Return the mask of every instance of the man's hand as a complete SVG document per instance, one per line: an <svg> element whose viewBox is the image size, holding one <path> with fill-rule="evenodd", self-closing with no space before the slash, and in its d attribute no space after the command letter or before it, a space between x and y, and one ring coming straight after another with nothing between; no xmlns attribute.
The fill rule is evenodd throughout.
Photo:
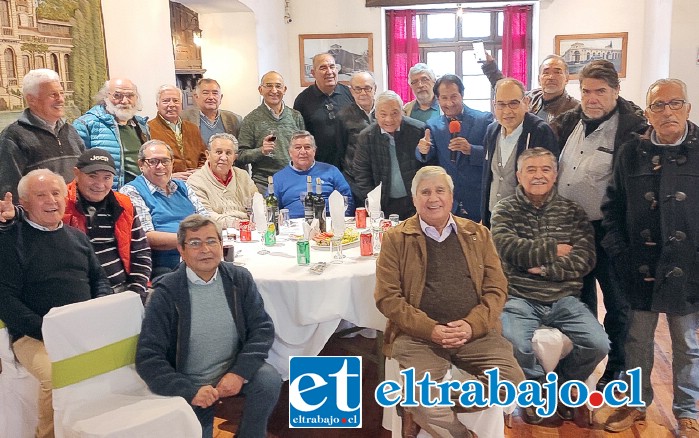
<svg viewBox="0 0 699 438"><path fill-rule="evenodd" d="M541 267L532 267L527 270L528 273L535 275L541 275L542 271Z"/></svg>
<svg viewBox="0 0 699 438"><path fill-rule="evenodd" d="M202 408L207 408L211 406L219 399L219 395L217 390L210 385L207 385L200 388L194 398L192 399L191 404Z"/></svg>
<svg viewBox="0 0 699 438"><path fill-rule="evenodd" d="M220 398L234 396L238 394L242 388L244 383L244 379L240 376L236 374L232 373L226 373L217 384L216 389Z"/></svg>
<svg viewBox="0 0 699 438"><path fill-rule="evenodd" d="M572 250L572 246L568 244L557 244L557 257L564 257L568 255L571 251Z"/></svg>
<svg viewBox="0 0 699 438"><path fill-rule="evenodd" d="M193 174L196 169L186 170L188 171L178 172L173 172L172 174L172 178L174 179L178 179L183 181L187 181L188 178Z"/></svg>
<svg viewBox="0 0 699 438"><path fill-rule="evenodd" d="M431 336L432 341L446 348L456 348L464 344L470 340L472 336L472 328L468 323L462 320L456 320L443 325L438 324L433 329Z"/></svg>
<svg viewBox="0 0 699 438"><path fill-rule="evenodd" d="M14 219L15 215L15 208L12 202L12 194L9 192L7 192L2 200L0 200L0 222L5 222Z"/></svg>
<svg viewBox="0 0 699 438"><path fill-rule="evenodd" d="M263 155L268 156L274 151L275 147L275 141L271 139L276 139L276 136L271 134L266 136L263 140L261 151Z"/></svg>
<svg viewBox="0 0 699 438"><path fill-rule="evenodd" d="M466 155L470 155L471 151L471 146L469 142L465 138L461 137L456 137L452 139L451 138L448 148L451 151L459 151Z"/></svg>
<svg viewBox="0 0 699 438"><path fill-rule="evenodd" d="M430 130L426 128L425 132L425 136L421 139L419 140L418 145L418 149L421 154L425 155L429 153L431 146L431 137Z"/></svg>

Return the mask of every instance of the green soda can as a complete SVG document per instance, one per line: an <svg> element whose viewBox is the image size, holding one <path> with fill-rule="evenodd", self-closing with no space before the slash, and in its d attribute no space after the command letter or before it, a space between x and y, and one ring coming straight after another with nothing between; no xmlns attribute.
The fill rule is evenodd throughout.
<svg viewBox="0 0 699 438"><path fill-rule="evenodd" d="M276 243L276 232L274 223L270 223L268 226L267 230L264 235L264 242L265 246L274 246Z"/></svg>
<svg viewBox="0 0 699 438"><path fill-rule="evenodd" d="M298 240L297 243L297 265L310 265L310 245L308 240Z"/></svg>

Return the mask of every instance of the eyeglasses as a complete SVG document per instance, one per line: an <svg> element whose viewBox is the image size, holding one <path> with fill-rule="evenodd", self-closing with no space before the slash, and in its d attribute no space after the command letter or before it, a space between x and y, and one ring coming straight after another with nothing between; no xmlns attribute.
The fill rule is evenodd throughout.
<svg viewBox="0 0 699 438"><path fill-rule="evenodd" d="M220 245L220 240L214 238L210 238L204 241L197 239L193 239L189 241L184 242L184 244L194 249L200 249L205 245L210 248Z"/></svg>
<svg viewBox="0 0 699 438"><path fill-rule="evenodd" d="M331 103L327 103L329 104L325 104L325 107L328 112L328 116L330 120L334 120L335 118L334 109L334 105Z"/></svg>
<svg viewBox="0 0 699 438"><path fill-rule="evenodd" d="M432 81L429 77L422 77L410 81L410 85L415 86L419 84L421 85L428 84Z"/></svg>
<svg viewBox="0 0 699 438"><path fill-rule="evenodd" d="M369 86L365 87L351 87L352 91L353 91L358 94L367 93L365 94L369 94L375 89L372 87Z"/></svg>
<svg viewBox="0 0 699 438"><path fill-rule="evenodd" d="M147 159L143 159L142 161L148 165L150 167L156 167L160 164L161 164L165 167L171 164L172 163L172 159L168 158L164 158L160 159L156 158L151 158Z"/></svg>
<svg viewBox="0 0 699 438"><path fill-rule="evenodd" d="M125 92L114 92L110 94L115 100L120 101L124 99L122 98L127 98L128 100L132 100L136 95L135 93L129 92L123 93Z"/></svg>
<svg viewBox="0 0 699 438"><path fill-rule="evenodd" d="M284 84L278 83L264 83L266 84L262 84L262 87L266 89L274 89L283 90L284 88Z"/></svg>
<svg viewBox="0 0 699 438"><path fill-rule="evenodd" d="M518 108L523 103L519 100L511 100L513 101L505 102L499 101L495 102L494 106L499 110L503 110L507 107L514 110Z"/></svg>
<svg viewBox="0 0 699 438"><path fill-rule="evenodd" d="M659 113L664 111L666 106L669 106L671 110L679 110L684 107L686 101L679 99L675 99L668 102L659 101L651 104L647 107L651 110L650 111L655 113Z"/></svg>

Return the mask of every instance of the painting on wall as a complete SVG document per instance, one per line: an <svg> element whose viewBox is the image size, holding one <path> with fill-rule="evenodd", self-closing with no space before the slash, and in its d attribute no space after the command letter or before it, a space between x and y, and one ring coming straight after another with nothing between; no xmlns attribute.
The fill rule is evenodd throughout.
<svg viewBox="0 0 699 438"><path fill-rule="evenodd" d="M22 78L32 69L48 68L58 72L65 94L66 119L71 120L79 116L93 105L93 97L103 85L108 75L101 4L100 0L10 0L1 2L7 6L0 8L0 20L2 24L2 39L0 43L3 58L0 64L0 129L15 121L25 106L22 90Z"/></svg>
<svg viewBox="0 0 699 438"><path fill-rule="evenodd" d="M317 54L326 52L332 54L339 68L339 82L347 84L353 72L364 70L373 72L373 57L372 53L373 43L373 35L369 33L345 33L341 34L305 34L299 35L299 49L301 86L308 86L316 82L311 74L312 66L312 58Z"/></svg>
<svg viewBox="0 0 699 438"><path fill-rule="evenodd" d="M577 34L571 35L559 35L555 36L555 53L563 57L568 66L570 75L570 79L577 79L579 72L585 64L591 61L599 59L607 60L613 63L617 71L620 78L626 77L627 46L628 32L618 33Z"/></svg>

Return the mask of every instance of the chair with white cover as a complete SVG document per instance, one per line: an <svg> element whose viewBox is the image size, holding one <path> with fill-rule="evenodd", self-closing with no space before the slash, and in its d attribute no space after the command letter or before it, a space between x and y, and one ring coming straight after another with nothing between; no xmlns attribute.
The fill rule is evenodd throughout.
<svg viewBox="0 0 699 438"><path fill-rule="evenodd" d="M52 363L54 426L57 437L105 437L114 438L162 436L189 438L201 435L201 426L188 402L180 397L163 397L153 394L135 371L135 352L144 312L140 296L132 291L117 294L53 309L44 317L42 329L45 346Z"/></svg>
<svg viewBox="0 0 699 438"><path fill-rule="evenodd" d="M2 368L0 375L0 437L27 438L34 437L38 421L38 399L39 383L15 358L11 348L8 330L4 323L0 320L0 361Z"/></svg>

